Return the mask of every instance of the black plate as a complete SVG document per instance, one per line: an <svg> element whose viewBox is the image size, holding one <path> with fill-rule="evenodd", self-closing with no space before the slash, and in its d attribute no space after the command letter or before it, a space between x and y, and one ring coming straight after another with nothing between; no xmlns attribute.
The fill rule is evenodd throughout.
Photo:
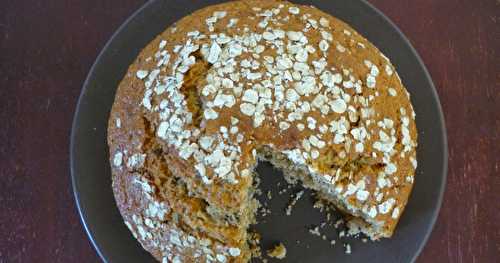
<svg viewBox="0 0 500 263"><path fill-rule="evenodd" d="M290 216L285 216L283 211L288 201L288 195L277 195L276 181L282 180L280 173L267 164L259 164L258 171L263 180L262 189L273 189L273 198L269 205L273 213L256 227L263 235L263 244L266 248L278 241L283 241L288 249L287 262L344 262L411 262L415 260L430 234L439 210L445 185L447 164L447 146L445 129L439 100L428 72L416 52L405 37L389 19L368 3L360 0L319 1L293 1L302 4L311 4L345 21L373 43L391 59L409 92L416 112L416 118L419 134L418 159L419 163L413 192L393 238L374 243L348 239L337 239L335 246L309 233L307 227L320 223L324 215L312 208L308 193L300 200ZM71 140L71 170L74 193L82 222L96 250L105 262L153 262L153 258L141 248L124 224L113 199L106 135L107 123L116 88L127 69L142 48L173 22L201 7L223 1L189 1L189 5L183 0L158 0L148 2L125 22L112 37L99 55L86 80L78 104L74 119ZM352 255L345 255L343 243L349 243L352 248ZM335 229L322 230L329 238L336 237Z"/></svg>

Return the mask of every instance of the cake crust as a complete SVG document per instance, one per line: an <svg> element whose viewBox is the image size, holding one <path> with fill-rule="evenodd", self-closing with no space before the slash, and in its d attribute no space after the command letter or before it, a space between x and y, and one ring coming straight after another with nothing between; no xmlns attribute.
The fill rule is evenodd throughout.
<svg viewBox="0 0 500 263"><path fill-rule="evenodd" d="M412 188L416 165L417 132L409 96L392 64L379 50L345 23L313 7L296 5L285 1L250 0L226 3L207 7L183 18L160 34L142 50L119 84L108 124L108 141L115 199L126 224L145 249L161 262L246 262L251 258L247 229L248 225L254 223L253 212L256 206L253 196L254 180L253 169L259 157L268 158L291 175L295 174L306 186L314 189L341 209L357 218L352 224L374 239L391 236L403 211Z"/></svg>

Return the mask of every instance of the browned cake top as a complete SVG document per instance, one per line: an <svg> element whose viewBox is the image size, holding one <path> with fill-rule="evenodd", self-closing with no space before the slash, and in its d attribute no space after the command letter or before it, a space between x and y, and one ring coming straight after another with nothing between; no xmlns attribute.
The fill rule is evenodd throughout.
<svg viewBox="0 0 500 263"><path fill-rule="evenodd" d="M344 199L346 208L354 214L365 216L382 225L391 233L407 201L416 167L416 129L413 110L407 93L390 61L370 43L346 24L312 7L294 5L283 1L237 1L202 9L184 18L161 34L144 49L129 69L118 89L109 124L109 141L114 178L114 188L118 205L127 222L143 228L129 226L157 258L172 258L187 253L173 241L168 250L156 248L151 235L160 235L172 241L170 233L174 227L163 222L172 206L157 192L158 182L145 179L140 171L145 166L162 166L151 161L143 147L154 140L167 155L162 158L172 172L190 179L197 192L202 194L210 204L236 211L248 198L248 189L252 183L251 175L259 149L265 146L284 154L295 164L306 167L310 173L319 175L332 192ZM207 245L217 252L209 258L221 261L239 256L239 250L220 244L218 249ZM234 237L235 246L244 241ZM204 241L190 240L198 246Z"/></svg>

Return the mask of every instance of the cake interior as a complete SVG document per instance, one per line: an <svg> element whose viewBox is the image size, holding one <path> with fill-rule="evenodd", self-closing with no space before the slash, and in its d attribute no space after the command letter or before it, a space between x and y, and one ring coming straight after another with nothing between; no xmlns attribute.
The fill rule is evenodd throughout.
<svg viewBox="0 0 500 263"><path fill-rule="evenodd" d="M325 182L322 175L309 170L307 166L303 165L298 165L291 161L285 154L275 151L270 147L264 146L258 152L258 157L262 160L270 162L275 167L282 171L286 181L291 184L300 183L304 188L312 190L316 193L316 196L327 204L333 206L343 214L348 220L349 229L351 234L362 233L374 240L376 240L382 237L390 236L387 229L380 223L350 207L349 202L342 196L337 193L330 183ZM316 167L330 167L330 169L349 171L352 173L367 169L378 170L383 169L383 166L368 158L357 160L339 163L340 160L333 153L320 159L312 165ZM347 186L349 177L337 179L337 185Z"/></svg>
<svg viewBox="0 0 500 263"><path fill-rule="evenodd" d="M245 191L248 198L237 207L231 211L210 203L205 197L206 193L198 191L199 187L192 178L180 176L169 168L167 164L166 155L162 151L161 145L157 143L155 137L151 137L146 147L151 158L147 158L148 165L143 166L150 168L142 173L147 175L149 180L154 182L161 197L169 202L171 207L171 212L167 220L200 239L214 240L223 244L230 244L240 249L243 259L247 260L259 253L258 243L255 239L256 234L249 232L251 225L258 223L255 218L260 205L255 195L258 190L259 175L253 171L251 186L240 191ZM361 231L373 239L384 235L385 230L377 223L365 218L360 214L353 213L341 196L337 196L330 185L323 182L320 175L308 171L306 166L296 165L284 154L276 151L265 145L257 150L258 160L269 162L282 171L287 182L294 184L300 183L306 188L311 189L316 192L318 196L349 216L349 226L352 231ZM355 164L345 163L346 169L361 169L362 164ZM334 158L320 160L319 165L330 165ZM254 163L254 170L258 164Z"/></svg>

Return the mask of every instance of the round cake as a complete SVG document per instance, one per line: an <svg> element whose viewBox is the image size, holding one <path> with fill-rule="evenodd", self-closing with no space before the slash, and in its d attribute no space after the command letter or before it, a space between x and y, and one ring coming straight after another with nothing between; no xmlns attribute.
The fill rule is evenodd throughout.
<svg viewBox="0 0 500 263"><path fill-rule="evenodd" d="M267 160L283 171L287 180L300 183L316 192L318 196L347 215L351 232L359 231L374 239L391 236L403 211L412 188L416 166L417 131L409 95L389 60L372 44L345 23L313 7L296 5L283 1L254 0L232 2L206 7L183 18L160 34L142 50L119 84L109 121L108 140L112 170L112 185L117 205L128 228L145 249L161 262L248 262L252 256L252 236L247 229L255 222L255 214L259 205L254 196L258 175L254 171L259 159Z"/></svg>

